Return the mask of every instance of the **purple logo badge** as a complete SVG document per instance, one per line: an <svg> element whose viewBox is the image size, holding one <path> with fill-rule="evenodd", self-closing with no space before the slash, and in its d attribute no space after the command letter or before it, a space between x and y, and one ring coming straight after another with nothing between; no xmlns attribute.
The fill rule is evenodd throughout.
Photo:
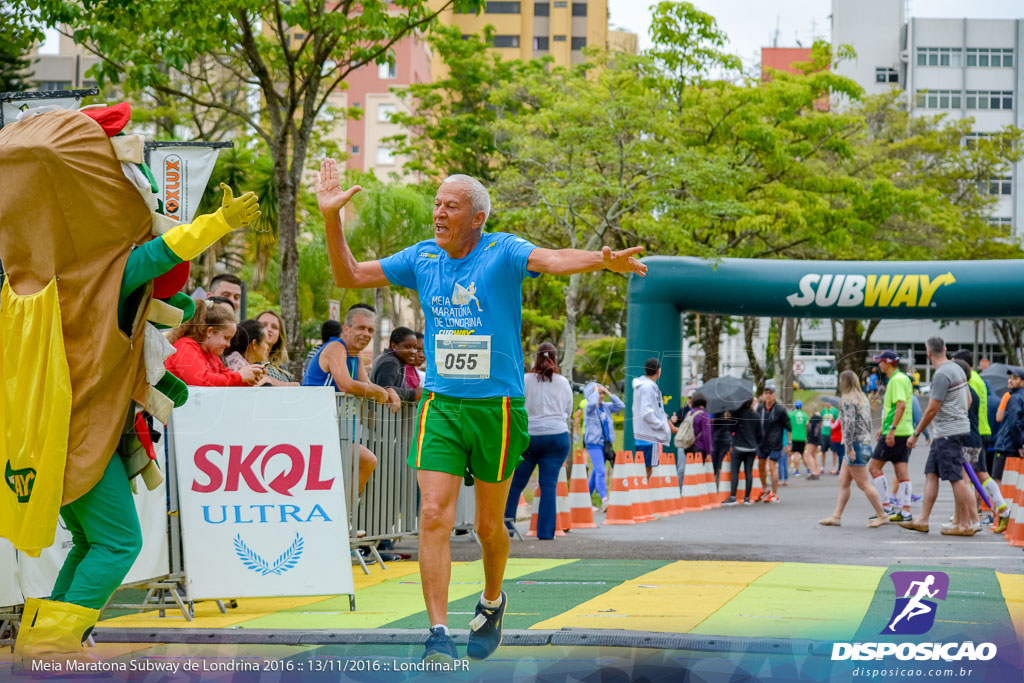
<svg viewBox="0 0 1024 683"><path fill-rule="evenodd" d="M882 634L920 635L930 630L934 624L937 606L936 600L946 600L949 583L949 576L942 572L920 572L907 571L890 573L890 577L894 583L896 599L892 614Z"/></svg>

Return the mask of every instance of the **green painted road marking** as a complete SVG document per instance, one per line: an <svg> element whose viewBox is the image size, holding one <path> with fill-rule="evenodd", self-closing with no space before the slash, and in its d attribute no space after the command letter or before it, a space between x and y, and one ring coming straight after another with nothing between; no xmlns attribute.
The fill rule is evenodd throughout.
<svg viewBox="0 0 1024 683"><path fill-rule="evenodd" d="M601 595L621 583L665 565L666 561L636 560L577 560L559 566L515 577L507 575L502 587L509 599L509 606L502 627L509 629L524 629L569 610L581 603ZM449 602L449 626L459 629L467 627L478 602L481 585L470 595ZM420 612L387 624L387 628L421 628L427 621L426 612Z"/></svg>
<svg viewBox="0 0 1024 683"><path fill-rule="evenodd" d="M855 633L872 602L876 588L886 569L879 567L783 563L757 579L720 609L696 627L692 632L706 635L805 638L828 640L847 640Z"/></svg>
<svg viewBox="0 0 1024 683"><path fill-rule="evenodd" d="M286 610L245 622L243 628L298 629L361 629L378 628L417 614L422 615L412 628L427 627L419 573L413 573L387 580L356 592L357 612L348 612L348 596L341 596L292 610ZM483 589L483 571L480 561L453 564L449 594L449 601L458 600L467 596L477 596ZM512 580L541 571L553 569L575 561L550 559L512 558L508 563L506 578Z"/></svg>

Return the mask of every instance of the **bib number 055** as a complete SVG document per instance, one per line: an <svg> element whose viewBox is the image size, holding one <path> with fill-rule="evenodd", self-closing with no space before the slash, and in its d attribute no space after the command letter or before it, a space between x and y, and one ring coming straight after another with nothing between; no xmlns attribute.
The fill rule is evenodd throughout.
<svg viewBox="0 0 1024 683"><path fill-rule="evenodd" d="M491 336L487 335L463 335L439 334L435 337L435 359L438 376L455 379L486 379L490 377Z"/></svg>

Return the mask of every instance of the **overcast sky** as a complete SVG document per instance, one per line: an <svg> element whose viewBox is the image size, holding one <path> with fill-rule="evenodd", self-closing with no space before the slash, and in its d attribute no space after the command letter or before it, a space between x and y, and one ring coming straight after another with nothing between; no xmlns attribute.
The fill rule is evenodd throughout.
<svg viewBox="0 0 1024 683"><path fill-rule="evenodd" d="M796 47L799 40L804 46L810 46L815 38L830 39L830 26L831 0L825 0L690 0L700 9L715 17L719 26L729 37L729 51L739 55L749 64L759 61L760 47L771 46L777 27L779 47ZM936 18L1024 18L1024 0L909 0L910 16ZM658 4L652 0L609 0L610 25L638 33L641 49L649 47L648 31L651 11L642 8Z"/></svg>

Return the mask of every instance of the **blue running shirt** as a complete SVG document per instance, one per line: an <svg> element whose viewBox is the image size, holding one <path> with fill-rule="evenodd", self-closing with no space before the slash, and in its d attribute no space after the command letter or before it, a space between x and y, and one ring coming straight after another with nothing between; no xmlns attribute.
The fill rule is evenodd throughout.
<svg viewBox="0 0 1024 683"><path fill-rule="evenodd" d="M461 398L524 397L524 362L521 339L522 283L526 277L539 275L526 270L529 257L536 246L510 233L484 233L472 252L462 259L453 259L430 238L380 261L384 274L390 283L417 290L425 317L426 390Z"/></svg>

